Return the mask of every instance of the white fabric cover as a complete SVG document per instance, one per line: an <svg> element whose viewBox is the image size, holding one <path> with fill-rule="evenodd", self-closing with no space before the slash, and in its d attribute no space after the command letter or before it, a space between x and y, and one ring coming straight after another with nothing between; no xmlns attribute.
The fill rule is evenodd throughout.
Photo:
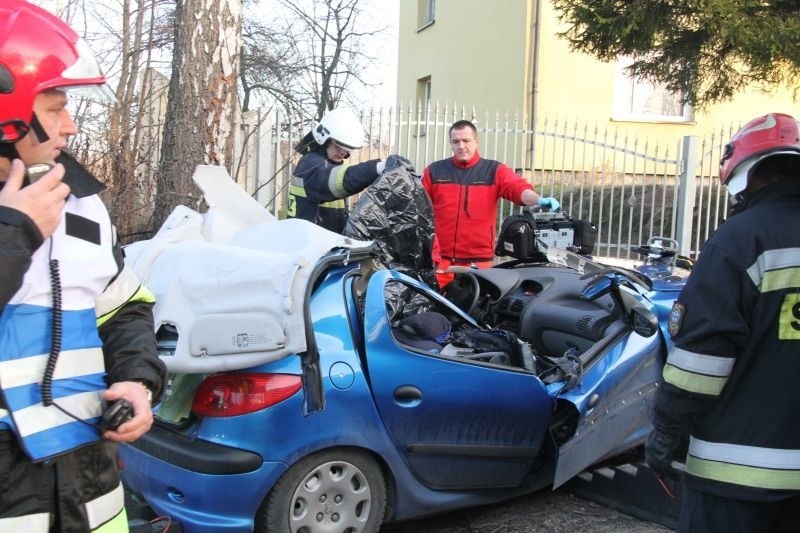
<svg viewBox="0 0 800 533"><path fill-rule="evenodd" d="M163 324L172 324L178 329L179 336L174 356L161 356L171 372L204 373L246 368L304 351L306 344L303 310L303 301L311 272L320 258L334 248L365 248L371 243L348 238L299 219L277 220L233 182L223 168L214 166L198 166L193 178L204 193L209 209L204 215L184 206L177 207L152 239L126 246L126 261L155 295L157 300L154 310L156 330Z"/></svg>

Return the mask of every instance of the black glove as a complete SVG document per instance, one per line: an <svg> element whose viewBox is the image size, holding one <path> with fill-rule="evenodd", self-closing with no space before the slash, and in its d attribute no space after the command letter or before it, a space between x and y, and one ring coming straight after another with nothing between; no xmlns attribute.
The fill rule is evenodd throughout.
<svg viewBox="0 0 800 533"><path fill-rule="evenodd" d="M669 433L654 429L650 434L645 445L645 461L650 469L659 480L664 488L670 496L674 497L674 487L679 478L679 474L677 470L671 466L672 461L677 458L685 447L685 437L679 434Z"/></svg>
<svg viewBox="0 0 800 533"><path fill-rule="evenodd" d="M384 171L388 171L400 167L405 167L412 173L416 172L414 167L410 160L405 157L401 155L396 154L392 154L387 157L385 164Z"/></svg>

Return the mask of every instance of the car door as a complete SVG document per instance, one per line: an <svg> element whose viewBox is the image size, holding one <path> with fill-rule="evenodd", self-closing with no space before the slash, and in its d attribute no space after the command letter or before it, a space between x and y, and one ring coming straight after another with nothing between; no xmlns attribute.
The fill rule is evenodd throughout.
<svg viewBox="0 0 800 533"><path fill-rule="evenodd" d="M617 324L615 333L598 346L596 354L583 354L591 356L579 385L558 396L559 401L566 401L575 406L577 417L575 433L565 442L560 444L554 480L555 489L591 465L603 459L615 456L644 442L651 428L652 406L665 359L665 347L652 306L644 300L633 305L638 308L635 316L648 323L637 326Z"/></svg>
<svg viewBox="0 0 800 533"><path fill-rule="evenodd" d="M420 291L413 304L419 304L420 298L436 306L445 306L449 312L464 315L442 298L410 278L391 271L379 271L369 280L364 313L365 349L368 375L376 405L387 431L414 474L423 484L435 489L513 487L519 485L527 473L540 466L539 452L547 431L554 403L542 384L531 372L520 369L415 351L396 343L390 331L390 313L395 313L397 301L391 301L399 289Z"/></svg>

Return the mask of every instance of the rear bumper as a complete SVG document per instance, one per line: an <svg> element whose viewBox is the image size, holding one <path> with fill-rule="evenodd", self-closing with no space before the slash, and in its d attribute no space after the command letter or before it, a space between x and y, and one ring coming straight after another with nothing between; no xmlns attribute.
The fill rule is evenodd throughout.
<svg viewBox="0 0 800 533"><path fill-rule="evenodd" d="M224 475L231 475L245 473L254 471L261 467L263 461L260 455L253 452L221 445L198 439L190 439L154 424L150 431L137 440L129 445L148 455L180 468L203 474Z"/></svg>
<svg viewBox="0 0 800 533"><path fill-rule="evenodd" d="M272 486L288 468L284 462L264 462L259 455L252 452L224 446L197 439L191 440L154 426L151 431L135 443L120 446L120 455L123 463L122 478L126 490L143 498L157 517L166 517L181 525L181 531L188 533L215 531L229 533L248 533L252 531L254 516Z"/></svg>

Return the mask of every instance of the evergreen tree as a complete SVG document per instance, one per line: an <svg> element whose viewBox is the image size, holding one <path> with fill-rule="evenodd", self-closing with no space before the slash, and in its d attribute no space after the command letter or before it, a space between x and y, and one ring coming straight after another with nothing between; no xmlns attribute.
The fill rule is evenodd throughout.
<svg viewBox="0 0 800 533"><path fill-rule="evenodd" d="M620 56L631 56L634 60L628 71L633 77L667 85L668 89L684 96L686 102L698 108L729 99L745 87L756 87L766 91L782 83L797 88L800 74L800 4L797 0L553 0L554 5L568 29L560 35L568 40L573 50L588 53L608 62Z"/></svg>

